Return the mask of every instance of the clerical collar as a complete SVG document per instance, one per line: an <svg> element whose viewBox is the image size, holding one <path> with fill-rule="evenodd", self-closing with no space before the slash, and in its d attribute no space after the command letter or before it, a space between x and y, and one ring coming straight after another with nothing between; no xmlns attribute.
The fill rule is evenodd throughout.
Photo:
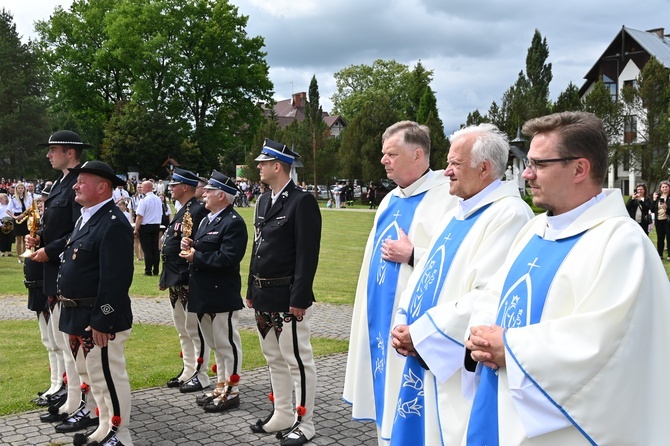
<svg viewBox="0 0 670 446"><path fill-rule="evenodd" d="M271 189L271 196L272 204L274 205L275 201L276 203L277 198L290 182L291 181L290 177L289 179L285 185L275 194L274 190Z"/></svg>
<svg viewBox="0 0 670 446"><path fill-rule="evenodd" d="M102 207L108 202L114 199L110 197L109 199L101 202L91 207L87 208L81 207L81 214L82 218L80 226L81 227Z"/></svg>
<svg viewBox="0 0 670 446"><path fill-rule="evenodd" d="M460 220L479 204L485 197L502 184L502 180L497 179L473 196L467 199L463 199L459 198L459 209L456 217Z"/></svg>
<svg viewBox="0 0 670 446"><path fill-rule="evenodd" d="M602 192L581 205L567 212L554 216L547 213L547 226L543 238L550 240L556 240L565 229L590 208L606 198L606 194Z"/></svg>
<svg viewBox="0 0 670 446"><path fill-rule="evenodd" d="M413 194L423 183L433 171L427 169L421 177L420 177L414 182L405 188L399 188L399 193L401 197L409 197L413 195Z"/></svg>

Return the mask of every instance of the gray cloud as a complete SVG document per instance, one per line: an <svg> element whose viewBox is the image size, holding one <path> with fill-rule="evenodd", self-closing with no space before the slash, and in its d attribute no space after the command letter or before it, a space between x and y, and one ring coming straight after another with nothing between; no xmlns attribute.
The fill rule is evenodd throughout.
<svg viewBox="0 0 670 446"><path fill-rule="evenodd" d="M435 79L432 86L436 92L440 114L448 132L456 129L475 108L485 113L493 100L497 102L525 67L525 56L536 28L548 41L554 78L550 87L553 99L571 82L581 87L583 77L623 25L641 30L666 26L670 34L670 0L647 0L632 4L627 0L611 0L607 3L569 0L552 3L528 0L511 0L504 2L466 0L343 0L334 3L317 0L233 0L240 13L249 16L248 35L265 37L271 79L278 99L289 97L292 91L307 91L312 74L316 76L319 83L322 105L326 111L333 107L329 99L335 91L334 73L352 64L370 64L377 59L394 59L411 67L420 59L426 68L434 70ZM5 7L13 12L21 35L32 35L32 20L48 18L55 4L54 0L5 0L10 3ZM70 0L59 0L60 4L70 5Z"/></svg>

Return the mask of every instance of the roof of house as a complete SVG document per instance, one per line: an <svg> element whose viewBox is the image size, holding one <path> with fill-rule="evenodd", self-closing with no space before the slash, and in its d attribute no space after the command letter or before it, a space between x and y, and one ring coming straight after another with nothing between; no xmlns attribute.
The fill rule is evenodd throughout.
<svg viewBox="0 0 670 446"><path fill-rule="evenodd" d="M661 36L654 32L636 30L631 28L623 27L624 30L639 43L642 48L655 57L667 68L670 68L670 38L666 35Z"/></svg>
<svg viewBox="0 0 670 446"><path fill-rule="evenodd" d="M292 94L292 98L277 101L274 106L274 112L277 117L280 127L285 128L293 122L296 121L301 122L306 118L304 105L307 99L306 92L300 92ZM323 112L323 119L330 129L338 122L342 125L346 127L346 121L338 115L330 115L326 112ZM266 111L269 112L269 111L266 107Z"/></svg>
<svg viewBox="0 0 670 446"><path fill-rule="evenodd" d="M621 70L629 59L635 59L640 52L644 52L650 56L654 56L665 67L670 69L670 36L664 34L664 29L660 28L644 31L634 29L623 26L617 34L594 64L584 76L585 82L580 90L580 94L584 94L590 85L600 79L601 71L601 64L605 59L612 60L616 60L622 63L616 66ZM636 60L639 66L640 60ZM647 63L643 59L642 64Z"/></svg>

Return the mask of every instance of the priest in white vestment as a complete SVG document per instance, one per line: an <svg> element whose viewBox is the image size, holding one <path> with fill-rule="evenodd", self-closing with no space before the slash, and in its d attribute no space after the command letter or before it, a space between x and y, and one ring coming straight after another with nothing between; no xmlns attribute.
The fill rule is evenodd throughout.
<svg viewBox="0 0 670 446"><path fill-rule="evenodd" d="M393 345L399 353L409 355L401 379L401 386L391 438L391 446L412 444L433 445L459 445L470 413L471 401L462 395L461 376L464 353L463 337L469 322L471 306L460 298L472 290L483 289L505 259L511 245L519 231L533 216L531 209L520 197L516 181L501 182L509 154L507 136L490 123L463 128L452 135L445 173L450 179L450 193L460 198L457 207L448 212L432 239L428 252L416 266L402 295L393 326Z"/></svg>
<svg viewBox="0 0 670 446"><path fill-rule="evenodd" d="M430 146L430 132L427 127L410 121L401 121L388 128L382 137L382 160L388 177L399 186L385 196L379 206L367 244L358 282L352 320L350 343L343 395L343 399L352 404L352 418L359 420L376 420L380 444L385 444L390 435L398 392L399 380L405 360L390 347L390 328L399 298L415 265L425 253L432 236L446 212L456 205L456 198L449 194L449 181L442 171L433 171L429 168Z"/></svg>
<svg viewBox="0 0 670 446"><path fill-rule="evenodd" d="M619 190L601 190L607 170L607 136L601 120L589 113L565 112L531 120L524 125L524 133L533 137L523 175L532 190L534 204L547 210L524 227L512 247L504 265L474 305L467 357L480 362L477 368L478 384L467 432L462 441L469 446L493 445L663 445L670 439L670 387L667 382L670 345L670 283L655 248L639 226L629 218Z"/></svg>

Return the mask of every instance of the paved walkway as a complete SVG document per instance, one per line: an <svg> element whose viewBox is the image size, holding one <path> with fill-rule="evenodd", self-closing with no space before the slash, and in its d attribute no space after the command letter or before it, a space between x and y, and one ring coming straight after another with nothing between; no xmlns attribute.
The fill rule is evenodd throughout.
<svg viewBox="0 0 670 446"><path fill-rule="evenodd" d="M280 444L274 436L254 434L248 427L259 418L264 418L272 408L267 396L269 389L269 378L266 366L244 373L240 408L220 414L205 413L194 401L198 394L182 394L177 390L164 387L133 391L131 431L135 445L188 446L221 444L232 445L257 445ZM318 445L376 445L376 431L374 424L352 421L350 407L341 401L346 359L345 353L318 358L316 362L318 378L315 419L317 434L309 444ZM51 424L41 423L38 416L45 411L41 409L0 418L0 444L9 446L40 445L71 445L73 434L56 434ZM312 321L313 336L348 339L352 307L317 303ZM154 324L172 324L167 298L135 298L133 304L135 322ZM31 320L35 315L27 310L24 296L0 298L0 320ZM245 308L242 312L241 322L245 326L253 327L253 311Z"/></svg>

